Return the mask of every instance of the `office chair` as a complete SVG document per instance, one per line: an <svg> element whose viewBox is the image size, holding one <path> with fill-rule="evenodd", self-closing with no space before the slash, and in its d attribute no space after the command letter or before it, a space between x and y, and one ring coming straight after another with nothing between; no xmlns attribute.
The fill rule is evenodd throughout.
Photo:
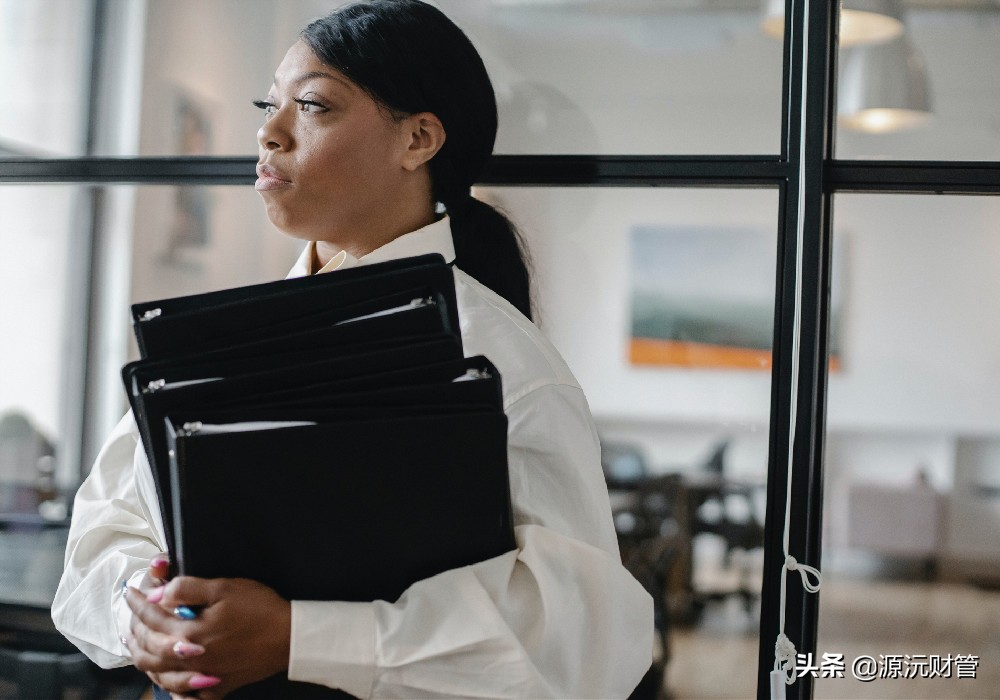
<svg viewBox="0 0 1000 700"><path fill-rule="evenodd" d="M601 440L601 461L606 481L610 490L635 490L648 476L649 472L645 455L639 446L628 443L605 442Z"/></svg>
<svg viewBox="0 0 1000 700"><path fill-rule="evenodd" d="M666 668L669 658L669 628L673 614L672 597L678 589L688 592L685 575L677 576L678 564L686 561L685 554L691 549L685 540L687 528L680 476L673 474L651 478L643 450L638 445L602 441L601 455L602 465L612 502L612 513L623 564L650 594L654 602L654 622L657 647L651 667L630 696L628 700L659 700L663 695Z"/></svg>
<svg viewBox="0 0 1000 700"><path fill-rule="evenodd" d="M692 537L701 534L713 534L719 536L725 544L725 564L732 565L734 551L748 552L764 546L763 519L758 517L753 485L733 481L725 476L725 456L730 443L728 439L718 443L712 448L700 469L706 478L698 488L692 489L692 499L690 504L693 514ZM735 594L743 598L744 606L749 612L757 595L756 585L744 580L739 588L729 593L711 593L700 596L703 600L720 598ZM744 566L744 579L747 573Z"/></svg>
<svg viewBox="0 0 1000 700"><path fill-rule="evenodd" d="M654 627L657 643L653 664L631 696L629 700L655 700L662 697L666 669L670 656L669 634L672 619L681 614L690 601L690 547L682 486L679 475L672 474L655 477L646 476L636 480L627 500L612 510L623 564L651 595L654 603ZM619 473L618 485L623 483Z"/></svg>

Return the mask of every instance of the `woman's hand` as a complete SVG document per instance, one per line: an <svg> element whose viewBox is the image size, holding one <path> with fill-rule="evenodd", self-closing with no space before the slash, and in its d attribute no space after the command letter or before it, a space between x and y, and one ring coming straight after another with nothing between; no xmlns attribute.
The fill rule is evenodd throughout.
<svg viewBox="0 0 1000 700"><path fill-rule="evenodd" d="M203 579L192 577L177 577L164 586L152 590L147 596L133 589L128 592L128 604L134 613L129 646L135 665L161 687L178 696L214 700L237 688L287 670L290 640L291 604L265 585L246 579ZM173 612L179 605L198 609L197 617L190 620L183 619Z"/></svg>

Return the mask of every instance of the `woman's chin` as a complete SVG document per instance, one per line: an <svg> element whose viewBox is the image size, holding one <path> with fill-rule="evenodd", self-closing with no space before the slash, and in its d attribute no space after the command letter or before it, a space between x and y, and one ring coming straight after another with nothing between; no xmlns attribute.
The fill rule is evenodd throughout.
<svg viewBox="0 0 1000 700"><path fill-rule="evenodd" d="M272 202L265 200L265 209L267 217L276 230L287 236L304 240L312 240L308 229L301 224L296 218L290 215L286 208L277 206Z"/></svg>
<svg viewBox="0 0 1000 700"><path fill-rule="evenodd" d="M275 225L275 227L279 232L288 237L304 241L312 241L316 240L316 237L308 232L295 229L290 229Z"/></svg>

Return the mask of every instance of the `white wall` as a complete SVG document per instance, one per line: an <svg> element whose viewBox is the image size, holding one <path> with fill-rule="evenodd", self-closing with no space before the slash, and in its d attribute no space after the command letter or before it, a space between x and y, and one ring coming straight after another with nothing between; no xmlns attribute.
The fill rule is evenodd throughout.
<svg viewBox="0 0 1000 700"><path fill-rule="evenodd" d="M577 374L588 393L594 412L601 417L669 420L694 423L719 420L753 423L767 420L770 378L767 371L696 371L633 367L627 361L630 322L629 239L631 227L639 225L744 227L774 233L777 220L777 192L765 190L605 189L565 188L557 189L497 188L497 199L522 225L534 258L542 324ZM760 274L773 277L773 262Z"/></svg>
<svg viewBox="0 0 1000 700"><path fill-rule="evenodd" d="M502 153L690 154L695 153L759 154L777 152L780 145L782 46L759 32L757 7L744 11L717 9L710 2L693 11L674 9L616 9L613 4L529 3L507 5L486 0L442 0L438 3L473 37L495 82L501 118L496 151Z"/></svg>
<svg viewBox="0 0 1000 700"><path fill-rule="evenodd" d="M829 415L831 429L864 429L991 434L1000 430L1000 326L992 321L1000 311L1000 202L995 198L864 195L843 195L835 200L835 234L847 238L844 371L831 376Z"/></svg>

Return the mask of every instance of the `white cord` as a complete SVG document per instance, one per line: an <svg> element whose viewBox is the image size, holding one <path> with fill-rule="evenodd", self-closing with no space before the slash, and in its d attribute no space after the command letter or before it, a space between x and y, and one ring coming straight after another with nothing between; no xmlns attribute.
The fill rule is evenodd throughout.
<svg viewBox="0 0 1000 700"><path fill-rule="evenodd" d="M798 562L789 552L790 522L794 446L796 430L799 375L802 293L803 247L805 235L805 207L803 194L806 186L806 169L800 166L805 160L807 73L804 69L802 76L801 132L800 147L799 189L796 238L795 301L793 328L789 431L787 462L787 482L783 540L783 551L785 558L780 574L779 633L775 642L775 662L771 677L771 700L785 700L784 686L795 682L797 653L795 645L784 633L786 605L786 580L788 571L799 571L804 591L816 593L821 587L821 573L815 568ZM803 10L803 21L797 24L803 31L803 56L808 57L809 1L801 3ZM809 581L810 574L815 578L815 584Z"/></svg>

